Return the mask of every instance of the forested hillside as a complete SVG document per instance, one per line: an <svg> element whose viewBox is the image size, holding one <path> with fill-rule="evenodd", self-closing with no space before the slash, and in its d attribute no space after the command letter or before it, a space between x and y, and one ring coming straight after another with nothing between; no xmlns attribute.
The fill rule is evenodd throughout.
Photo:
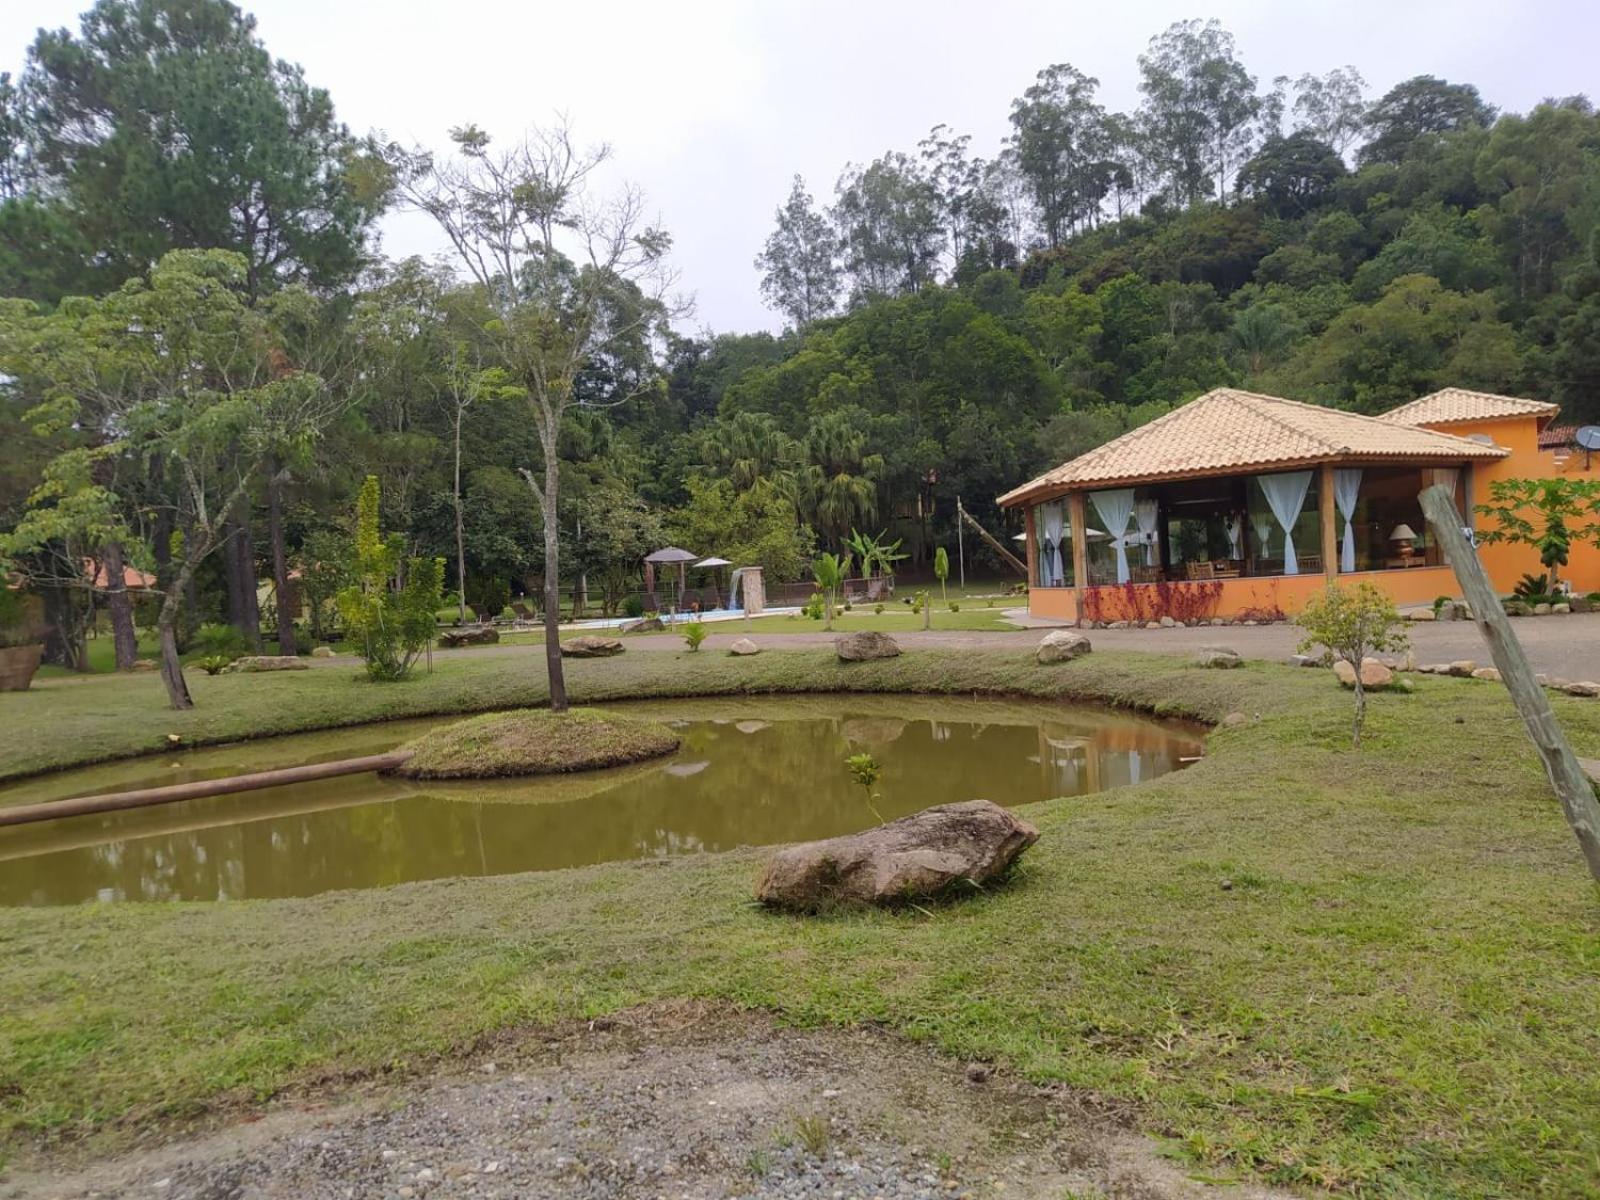
<svg viewBox="0 0 1600 1200"><path fill-rule="evenodd" d="M1068 64L1047 65L1009 107L1009 138L987 158L942 124L917 146L842 168L830 202L819 202L797 176L750 280L787 322L783 335L693 332L658 302L620 284L606 303L631 335L596 346L578 375L560 439L560 533L568 574L586 573L595 592L625 591L643 553L668 539L799 577L817 547L839 547L852 530L890 529L918 564L952 538L955 497L999 531L996 493L1212 386L1235 385L1372 413L1447 383L1557 400L1570 420L1600 419L1600 120L1582 96L1502 114L1468 82L1416 76L1371 99L1356 67L1288 80L1240 57L1216 22L1186 21L1158 34L1137 62L1080 65L1137 75L1142 105L1126 114L1099 105L1097 80ZM523 588L545 565L537 506L522 472L544 466L525 391L495 356L493 289L439 264L385 261L375 250L375 221L405 197L406 156L339 123L332 98L262 46L251 19L219 0L102 0L77 30L40 33L21 76L0 82L0 530L27 520L34 533L15 560L100 558L113 525L127 560L160 574L193 516L170 496L173 469L205 430L176 423L129 439L139 402L106 386L131 360L95 341L98 321L167 300L218 321L217 288L232 298L226 320L253 322L254 381L312 380L326 397L317 427L226 468L242 475L246 492L192 590L187 619L257 627L255 579L301 571L311 580L339 559L364 474L379 476L386 528L400 531L409 552L455 560L458 512L468 596ZM469 160L488 143L469 129L456 139ZM229 251L222 259L162 259L181 251ZM583 274L550 245L557 277Z"/></svg>

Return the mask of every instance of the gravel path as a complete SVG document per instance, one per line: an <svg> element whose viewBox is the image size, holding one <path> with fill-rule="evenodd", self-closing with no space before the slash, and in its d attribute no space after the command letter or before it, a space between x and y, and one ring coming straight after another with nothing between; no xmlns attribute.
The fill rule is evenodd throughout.
<svg viewBox="0 0 1600 1200"><path fill-rule="evenodd" d="M18 1174L0 1185L0 1197L189 1200L406 1200L425 1197L736 1198L947 1200L1006 1197L1271 1200L1284 1195L1262 1188L1201 1186L1103 1109L1087 1107L1064 1092L1032 1087L976 1064L961 1065L879 1032L787 1031L765 1019L686 1002L651 1007L520 1045L509 1039L433 1080L326 1098L301 1098L198 1137L63 1173Z"/></svg>
<svg viewBox="0 0 1600 1200"><path fill-rule="evenodd" d="M1301 634L1297 627L1286 625L1088 631L1095 648L1189 655L1202 646L1223 644L1234 648L1246 658L1281 661L1294 653ZM1513 625L1536 671L1570 679L1600 681L1600 613L1518 619ZM1475 625L1468 621L1409 624L1408 629L1418 662L1446 662L1469 658L1488 666L1491 657ZM893 634L903 648L930 647L979 651L1028 649L1037 644L1045 625L1013 631L912 631ZM758 644L772 649L830 645L836 635L819 632L751 634ZM676 635L635 635L624 640L628 651L684 653L682 638ZM436 656L526 656L531 663L541 652L535 645L505 645L435 652ZM703 650L724 650L743 633L731 627L729 632L711 633ZM311 660L315 666L350 666L350 657Z"/></svg>

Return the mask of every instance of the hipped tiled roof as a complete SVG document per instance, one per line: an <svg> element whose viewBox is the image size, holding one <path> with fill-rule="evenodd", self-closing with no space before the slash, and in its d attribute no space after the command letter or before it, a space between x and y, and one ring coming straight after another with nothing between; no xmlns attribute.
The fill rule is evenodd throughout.
<svg viewBox="0 0 1600 1200"><path fill-rule="evenodd" d="M1040 493L1229 473L1260 472L1328 461L1417 460L1439 462L1504 458L1508 451L1450 435L1381 419L1232 389L1216 389L1098 448L1069 461L998 498L1001 505L1013 505Z"/></svg>
<svg viewBox="0 0 1600 1200"><path fill-rule="evenodd" d="M1383 414L1381 419L1411 426L1431 425L1532 416L1548 419L1557 413L1558 406L1551 403L1455 388L1446 388L1402 405Z"/></svg>

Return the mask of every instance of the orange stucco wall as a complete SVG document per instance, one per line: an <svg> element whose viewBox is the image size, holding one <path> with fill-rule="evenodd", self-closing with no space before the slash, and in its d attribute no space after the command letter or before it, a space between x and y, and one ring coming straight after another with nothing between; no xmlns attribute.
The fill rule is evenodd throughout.
<svg viewBox="0 0 1600 1200"><path fill-rule="evenodd" d="M1327 576L1320 574L1216 580L1209 584L1191 583L1164 585L1145 584L1085 589L1084 619L1113 620L1152 620L1164 615L1184 614L1197 617L1251 618L1267 619L1298 614L1307 601L1327 584ZM1459 591L1452 572L1446 566L1389 571L1363 572L1340 576L1343 581L1372 582L1381 587L1401 606L1430 603L1439 595L1455 595ZM1072 588L1033 588L1029 593L1031 615L1070 622L1078 620L1075 593Z"/></svg>
<svg viewBox="0 0 1600 1200"><path fill-rule="evenodd" d="M1561 460L1552 452L1539 450L1537 442L1538 424L1534 417L1439 425L1437 430L1465 437L1477 434L1487 435L1495 444L1512 451L1506 459L1473 465L1472 503L1482 503L1488 499L1490 483L1496 479L1557 477L1600 478L1600 454L1574 449ZM1534 548L1501 544L1480 546L1480 557L1498 590L1508 594L1523 574L1544 572ZM1600 590L1600 549L1590 544L1572 544L1568 565L1558 573L1579 592ZM1476 516L1475 527L1481 531L1494 526L1491 518Z"/></svg>

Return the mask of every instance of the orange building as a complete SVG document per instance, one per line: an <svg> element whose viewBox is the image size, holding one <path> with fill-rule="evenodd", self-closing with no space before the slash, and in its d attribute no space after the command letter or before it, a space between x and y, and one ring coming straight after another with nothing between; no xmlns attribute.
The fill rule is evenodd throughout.
<svg viewBox="0 0 1600 1200"><path fill-rule="evenodd" d="M1424 604L1459 591L1422 518L1417 495L1432 483L1451 487L1467 524L1480 525L1471 508L1495 479L1592 472L1587 452L1541 436L1556 412L1555 405L1448 388L1376 418L1230 389L1218 389L1000 496L1000 505L1025 509L1031 613L1067 621L1226 618L1274 619L1292 615L1325 584L1347 576L1376 582L1400 604ZM1483 546L1481 552L1496 586L1507 593L1524 572L1542 569L1530 547ZM1563 577L1580 590L1600 589L1600 550L1575 546Z"/></svg>

